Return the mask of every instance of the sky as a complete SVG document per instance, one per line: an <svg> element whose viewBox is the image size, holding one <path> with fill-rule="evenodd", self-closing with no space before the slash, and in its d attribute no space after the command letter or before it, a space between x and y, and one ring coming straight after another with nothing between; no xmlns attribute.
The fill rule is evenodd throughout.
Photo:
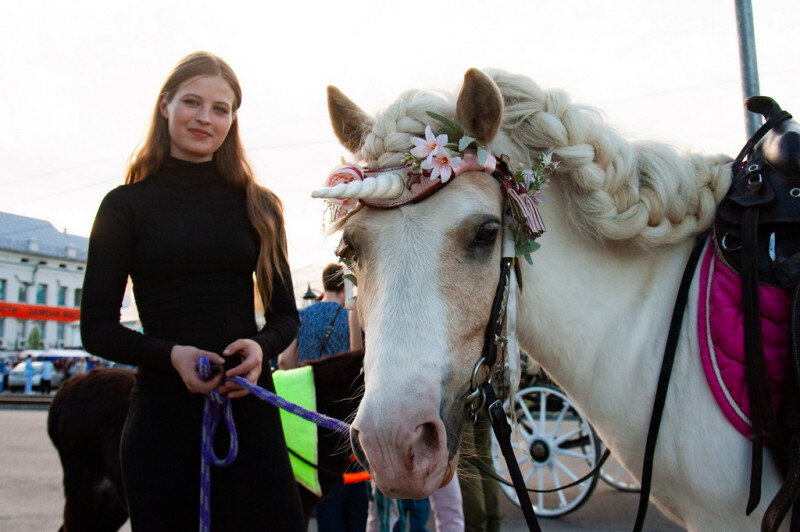
<svg viewBox="0 0 800 532"><path fill-rule="evenodd" d="M746 141L734 0L608 1L573 0L409 1L358 0L273 2L205 1L30 0L0 5L0 98L4 102L0 132L0 211L45 219L73 234L88 236L98 205L107 192L122 182L127 160L145 134L159 88L177 60L196 50L207 50L224 58L238 74L244 93L238 116L243 141L260 183L275 191L284 203L291 269L316 272L334 258L335 237L322 236L322 202L309 197L346 152L336 141L327 118L326 85L336 85L369 114L388 106L400 93L413 88L456 91L468 67L497 68L529 76L542 87L566 89L574 102L595 106L626 138L663 140L686 150L735 155ZM759 0L752 6L761 93L774 97L785 109L800 115L800 3L796 0Z"/></svg>

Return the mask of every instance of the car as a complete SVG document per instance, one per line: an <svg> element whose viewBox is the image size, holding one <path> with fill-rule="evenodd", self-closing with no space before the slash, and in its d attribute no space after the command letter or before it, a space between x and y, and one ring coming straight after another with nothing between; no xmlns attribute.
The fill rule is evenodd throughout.
<svg viewBox="0 0 800 532"><path fill-rule="evenodd" d="M25 369L25 361L18 363L8 375L7 380L7 386L10 391L17 389L24 389L26 380ZM32 361L34 372L32 380L33 388L38 390L41 385L41 375L44 361ZM60 371L54 370L51 382L52 389L58 387L63 379L63 375Z"/></svg>

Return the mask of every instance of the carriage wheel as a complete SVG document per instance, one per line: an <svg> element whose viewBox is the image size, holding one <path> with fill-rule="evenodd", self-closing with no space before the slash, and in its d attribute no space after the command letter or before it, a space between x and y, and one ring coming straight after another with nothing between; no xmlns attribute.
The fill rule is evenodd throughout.
<svg viewBox="0 0 800 532"><path fill-rule="evenodd" d="M511 443L527 487L531 489L551 489L566 485L588 474L594 467L600 455L599 440L591 426L567 396L557 388L545 385L537 385L522 389L515 396L514 408L518 420L511 437ZM537 515L553 517L566 514L577 509L585 502L596 486L598 475L592 475L589 479L576 486L552 493L530 493L531 499ZM498 443L492 435L492 458L495 471L505 479L510 481L510 475ZM507 497L519 507L519 502L513 487L500 483L501 488ZM508 401L505 402L506 412L510 411Z"/></svg>
<svg viewBox="0 0 800 532"><path fill-rule="evenodd" d="M628 492L639 492L640 488L639 484L635 478L626 470L612 453L600 469L599 474L602 480L619 491ZM603 452L606 447L602 445Z"/></svg>

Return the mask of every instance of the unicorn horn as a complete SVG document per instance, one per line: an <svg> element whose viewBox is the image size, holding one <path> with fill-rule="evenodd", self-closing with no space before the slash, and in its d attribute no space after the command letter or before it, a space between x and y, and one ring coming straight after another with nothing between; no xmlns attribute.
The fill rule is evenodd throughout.
<svg viewBox="0 0 800 532"><path fill-rule="evenodd" d="M355 180L348 183L339 184L333 187L329 187L312 192L311 196L315 198L350 199L393 199L398 197L402 194L404 187L404 183L400 175L394 172L389 172L380 174L375 177L368 177L362 180Z"/></svg>

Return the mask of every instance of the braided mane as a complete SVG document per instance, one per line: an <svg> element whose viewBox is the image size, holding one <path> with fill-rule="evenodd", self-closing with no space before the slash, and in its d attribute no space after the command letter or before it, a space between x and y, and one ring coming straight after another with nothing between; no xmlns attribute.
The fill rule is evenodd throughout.
<svg viewBox="0 0 800 532"><path fill-rule="evenodd" d="M575 223L590 233L615 241L626 241L644 248L679 242L708 228L711 224L716 207L729 187L731 158L723 155L709 156L691 153L681 155L670 145L653 142L629 142L607 125L593 108L571 104L567 94L560 90L545 91L528 78L496 70L486 70L501 91L505 106L501 129L492 145L492 151L509 155L513 162L529 163L542 152L552 151L560 166L555 177L567 191L568 210ZM454 99L416 90L407 92L378 116L357 157L372 166L388 166L400 163L412 145L409 137L421 135L426 125L438 126L425 112L432 111L450 117L455 115Z"/></svg>

